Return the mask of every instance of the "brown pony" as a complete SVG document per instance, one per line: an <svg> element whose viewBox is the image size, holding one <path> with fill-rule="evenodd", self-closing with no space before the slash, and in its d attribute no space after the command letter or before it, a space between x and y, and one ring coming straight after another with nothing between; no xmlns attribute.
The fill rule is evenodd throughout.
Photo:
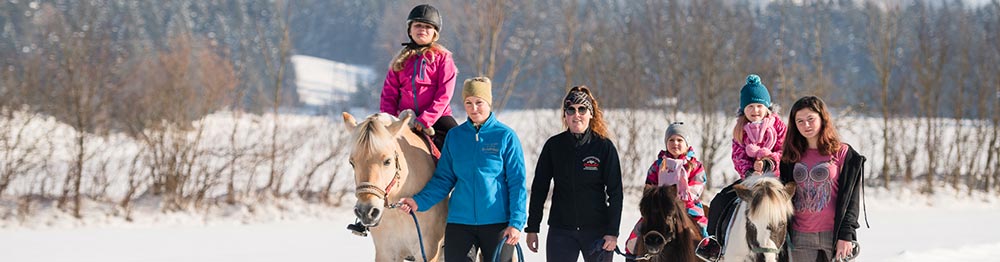
<svg viewBox="0 0 1000 262"><path fill-rule="evenodd" d="M722 261L753 261L776 262L783 247L786 236L788 219L793 215L794 209L791 200L796 188L795 183L782 184L778 179L769 174L748 176L742 183L733 186L734 190L741 200L730 224Z"/></svg>
<svg viewBox="0 0 1000 262"><path fill-rule="evenodd" d="M406 259L421 260L421 250L415 225L410 215L404 212L392 211L387 212L391 203L396 203L402 197L411 197L422 189L432 176L435 165L426 142L409 128L408 123L414 116L413 111L407 110L400 114L401 120L384 113L370 115L362 124L357 124L353 116L347 113L343 113L344 122L355 138L355 142L350 155L350 160L355 176L357 201L354 210L355 214L362 224L370 228L376 252L375 261L402 261ZM445 229L448 198L426 211L416 213L423 239L423 246L426 250L428 261L438 261L442 256L441 248Z"/></svg>
<svg viewBox="0 0 1000 262"><path fill-rule="evenodd" d="M695 248L702 238L700 228L688 214L684 202L679 199L676 185L660 187L651 185L647 185L644 189L643 195L639 204L642 221L639 225L639 234L641 239L636 244L636 260L663 261L700 261L694 254Z"/></svg>

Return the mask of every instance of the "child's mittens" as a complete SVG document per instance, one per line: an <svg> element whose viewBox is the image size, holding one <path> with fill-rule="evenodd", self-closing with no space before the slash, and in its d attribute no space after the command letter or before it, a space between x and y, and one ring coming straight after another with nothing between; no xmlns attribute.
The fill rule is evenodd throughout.
<svg viewBox="0 0 1000 262"><path fill-rule="evenodd" d="M755 159L760 159L762 158L771 156L772 152L769 148L764 148L754 144L749 144L745 147L745 151L747 155L748 156Z"/></svg>
<svg viewBox="0 0 1000 262"><path fill-rule="evenodd" d="M747 144L745 147L745 151L749 157L756 158L759 156L757 156L758 152L761 148L755 144Z"/></svg>
<svg viewBox="0 0 1000 262"><path fill-rule="evenodd" d="M676 174L676 161L672 159L666 158L662 158L660 162L660 166L658 174L658 186L666 186L678 184L679 180Z"/></svg>

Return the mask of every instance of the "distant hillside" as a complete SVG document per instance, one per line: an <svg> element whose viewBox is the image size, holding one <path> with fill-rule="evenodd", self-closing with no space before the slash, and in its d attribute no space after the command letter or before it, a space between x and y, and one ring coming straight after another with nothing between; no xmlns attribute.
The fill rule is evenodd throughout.
<svg viewBox="0 0 1000 262"><path fill-rule="evenodd" d="M297 92L300 104L308 108L321 109L335 107L343 105L350 100L352 94L359 90L360 85L372 81L375 77L374 71L369 67L347 64L311 56L295 55L290 58L295 68Z"/></svg>

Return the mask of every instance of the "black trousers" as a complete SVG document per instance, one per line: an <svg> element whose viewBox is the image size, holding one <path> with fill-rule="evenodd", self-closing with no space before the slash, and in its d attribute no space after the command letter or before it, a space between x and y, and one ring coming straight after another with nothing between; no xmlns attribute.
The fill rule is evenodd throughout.
<svg viewBox="0 0 1000 262"><path fill-rule="evenodd" d="M445 262L466 262L477 261L476 256L476 251L479 250L482 254L485 261L492 261L496 247L501 243L503 236L503 230L507 228L507 223L484 225L467 225L448 223L446 227L444 246ZM500 255L500 261L512 261L513 255L513 246L508 245L504 245Z"/></svg>
<svg viewBox="0 0 1000 262"><path fill-rule="evenodd" d="M613 253L606 252L599 246L595 246L598 240L603 245L603 238L605 234L602 230L576 230L562 229L554 227L549 227L546 243L546 262L561 261L573 262L577 261L582 252L584 261L589 262L608 262L612 261Z"/></svg>
<svg viewBox="0 0 1000 262"><path fill-rule="evenodd" d="M456 120L451 116L441 116L433 125L435 132L433 139L434 144L438 147L439 150L443 149L444 142L446 135L449 130L457 125Z"/></svg>

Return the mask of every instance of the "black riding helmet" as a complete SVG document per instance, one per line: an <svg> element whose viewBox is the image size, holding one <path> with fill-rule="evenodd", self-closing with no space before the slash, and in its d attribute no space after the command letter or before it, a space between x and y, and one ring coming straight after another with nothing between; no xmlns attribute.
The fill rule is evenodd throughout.
<svg viewBox="0 0 1000 262"><path fill-rule="evenodd" d="M407 29L409 29L409 25L414 21L416 21L430 24L435 27L435 30L440 31L442 24L442 18L438 10L434 7L430 5L426 4L422 4L415 7L411 10L408 16L407 21Z"/></svg>

